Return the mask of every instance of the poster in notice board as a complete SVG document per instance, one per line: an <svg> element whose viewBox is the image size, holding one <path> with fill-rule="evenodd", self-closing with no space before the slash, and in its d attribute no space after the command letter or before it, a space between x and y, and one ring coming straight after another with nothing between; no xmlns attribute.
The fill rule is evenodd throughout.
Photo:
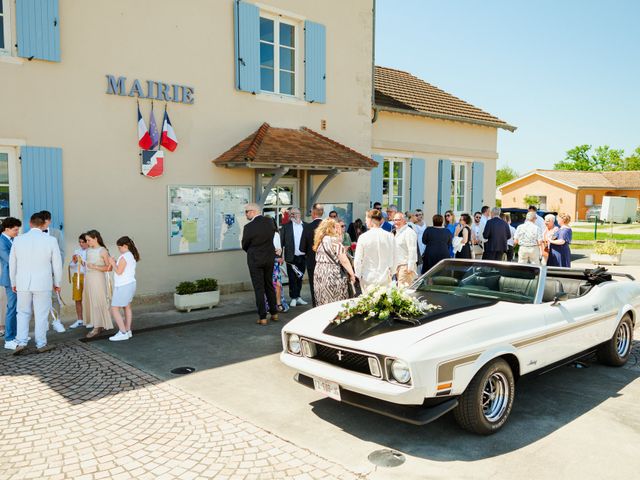
<svg viewBox="0 0 640 480"><path fill-rule="evenodd" d="M170 186L168 195L169 225L169 255L208 252L213 251L212 238L212 188L207 186Z"/></svg>
<svg viewBox="0 0 640 480"><path fill-rule="evenodd" d="M214 239L213 246L214 251L229 250L240 249L242 232L247 220L244 212L244 208L246 204L252 201L252 188L249 186L213 186L213 196L214 200L213 207L214 212L213 215L214 222L213 235Z"/></svg>

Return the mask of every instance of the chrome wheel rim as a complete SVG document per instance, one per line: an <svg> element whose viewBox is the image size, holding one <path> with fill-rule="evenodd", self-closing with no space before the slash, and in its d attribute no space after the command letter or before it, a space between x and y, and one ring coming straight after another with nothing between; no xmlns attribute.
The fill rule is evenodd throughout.
<svg viewBox="0 0 640 480"><path fill-rule="evenodd" d="M487 421L492 422L497 422L504 414L510 401L510 392L509 383L505 375L500 372L494 372L485 383L482 394L482 403L483 413Z"/></svg>
<svg viewBox="0 0 640 480"><path fill-rule="evenodd" d="M616 350L619 357L625 357L629 349L631 341L631 332L629 324L626 322L622 322L619 327L617 332L616 339Z"/></svg>

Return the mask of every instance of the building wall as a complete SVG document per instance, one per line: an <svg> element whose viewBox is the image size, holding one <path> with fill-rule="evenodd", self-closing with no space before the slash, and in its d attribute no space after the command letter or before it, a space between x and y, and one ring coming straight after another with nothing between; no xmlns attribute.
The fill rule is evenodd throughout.
<svg viewBox="0 0 640 480"><path fill-rule="evenodd" d="M438 185L438 163L440 159L473 163L479 161L484 163L483 199L486 205L495 205L495 187L497 152L497 132L496 128L397 113L380 111L373 127L373 152L385 156L395 156L409 159L415 157L425 159L425 201L423 209L428 218L437 212ZM410 168L406 169L408 179L410 176ZM408 196L408 181L405 187Z"/></svg>
<svg viewBox="0 0 640 480"><path fill-rule="evenodd" d="M72 251L78 234L91 228L99 229L112 253L117 253L114 240L125 234L134 238L143 256L138 271L138 290L141 294L169 291L180 281L214 275L224 284L249 280L243 251L168 256L167 186L172 185L254 185L254 171L247 169L232 170L214 167L210 161L254 131L265 121L276 127L307 127L320 131L321 120L327 120L323 134L368 156L371 148L370 108L372 73L372 0L308 2L289 0L269 0L262 3L325 25L327 33L327 102L323 104L286 100L274 95L255 95L235 90L233 0L193 0L180 5L172 0L156 0L150 9L148 3L114 0L109 2L60 0L61 63L0 59L0 144L62 147L63 169L66 251ZM141 176L136 127L136 99L106 94L106 74L126 76L129 82L135 78L187 85L195 88L194 105L168 103L168 110L180 144L176 152L165 152L165 175L155 181ZM341 174L323 193L319 199L354 201L357 213L366 209L369 185L357 174ZM19 167L11 180L13 193L20 197ZM140 106L147 123L151 101L140 99ZM155 101L156 120L161 123L163 104ZM10 214L21 217L19 205L14 204Z"/></svg>
<svg viewBox="0 0 640 480"><path fill-rule="evenodd" d="M533 174L532 176L524 178L510 185L501 188L502 194L502 203L503 207L521 208L526 208L525 197L531 195L547 197L547 210L552 211L568 213L574 218L576 218L576 197L577 191L567 186Z"/></svg>
<svg viewBox="0 0 640 480"><path fill-rule="evenodd" d="M640 190L628 190L606 189L580 189L577 193L577 208L578 220L586 219L587 211L590 207L586 205L586 195L593 195L593 205L602 205L603 196L617 196L633 198L640 200Z"/></svg>

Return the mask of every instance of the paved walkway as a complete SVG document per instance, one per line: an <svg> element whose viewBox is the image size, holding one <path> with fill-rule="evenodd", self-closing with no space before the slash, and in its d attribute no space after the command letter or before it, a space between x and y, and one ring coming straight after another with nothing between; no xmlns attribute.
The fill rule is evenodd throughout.
<svg viewBox="0 0 640 480"><path fill-rule="evenodd" d="M53 352L16 357L0 356L0 404L2 408L0 419L0 479L102 479L183 479L206 478L261 479L284 478L305 479L328 478L358 478L356 474L280 438L171 385L126 364L86 344L73 341L59 344Z"/></svg>

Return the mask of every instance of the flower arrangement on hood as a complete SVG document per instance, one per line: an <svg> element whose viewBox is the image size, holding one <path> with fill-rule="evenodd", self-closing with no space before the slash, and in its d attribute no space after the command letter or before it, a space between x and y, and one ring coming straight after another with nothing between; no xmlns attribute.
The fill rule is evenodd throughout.
<svg viewBox="0 0 640 480"><path fill-rule="evenodd" d="M374 285L365 290L362 295L343 304L341 309L332 321L335 325L342 323L356 316L361 315L367 320L374 318L385 320L391 317L403 319L415 318L440 307L418 299L413 296L404 289L394 285L386 287Z"/></svg>

